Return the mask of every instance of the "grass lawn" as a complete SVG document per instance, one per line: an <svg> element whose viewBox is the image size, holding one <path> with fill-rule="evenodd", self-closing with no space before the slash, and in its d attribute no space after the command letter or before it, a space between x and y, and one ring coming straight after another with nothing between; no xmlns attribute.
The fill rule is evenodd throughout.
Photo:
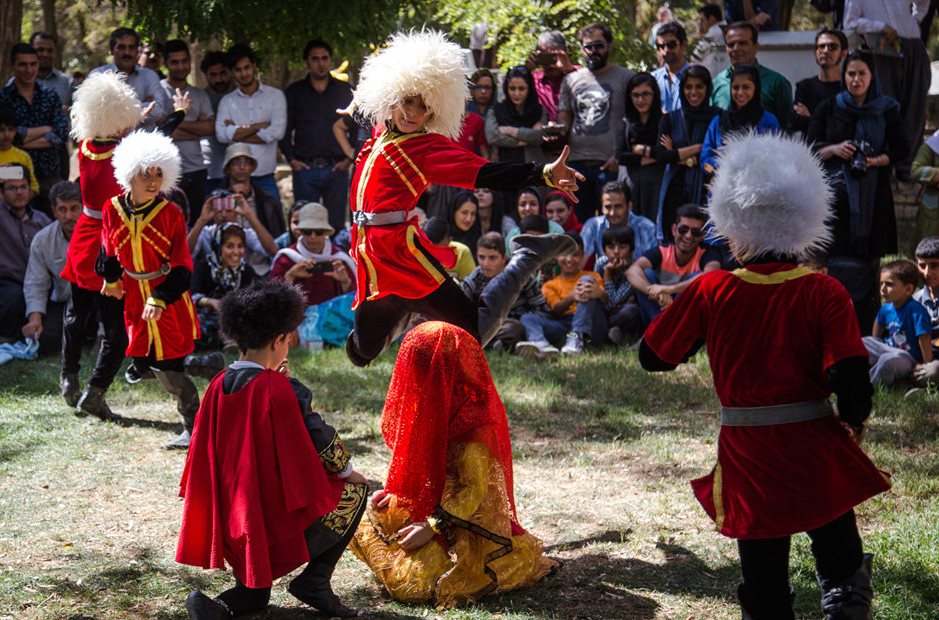
<svg viewBox="0 0 939 620"><path fill-rule="evenodd" d="M544 540L548 554L563 561L562 571L533 588L490 599L475 607L446 612L391 603L367 568L349 555L342 558L333 583L340 596L372 618L403 619L666 618L739 619L734 594L739 573L734 542L717 534L691 494L688 479L704 474L713 466L718 407L703 354L677 372L651 376L640 369L634 351L605 352L542 364L498 354L490 355L491 367L508 412L513 435L517 502L521 523ZM129 418L123 427L75 416L57 394L58 368L56 359L30 363L13 361L0 370L0 619L185 618L183 600L192 587L215 594L229 585L231 576L178 565L173 561L182 505L177 486L185 454L159 448L179 429L173 402L152 383L129 387L120 380L108 396L113 409ZM939 619L939 399L933 394L879 393L866 447L880 467L893 473L894 490L859 507L858 513L867 549L875 554L876 619ZM356 467L378 486L383 479L389 457L379 433L379 419L394 357L388 352L370 369L355 369L337 349L310 357L296 356L292 372L312 388L326 420L337 427L353 453ZM798 618L821 618L814 568L805 536L794 540L791 568ZM257 618L292 619L317 615L286 594L284 578L275 584L271 609Z"/></svg>

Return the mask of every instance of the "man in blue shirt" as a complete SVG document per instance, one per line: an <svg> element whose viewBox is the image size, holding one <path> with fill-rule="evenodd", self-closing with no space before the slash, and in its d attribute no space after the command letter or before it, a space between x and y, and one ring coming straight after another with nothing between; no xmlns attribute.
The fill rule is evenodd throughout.
<svg viewBox="0 0 939 620"><path fill-rule="evenodd" d="M680 108L680 92L679 83L682 72L689 66L687 59L687 35L685 29L678 22L670 22L660 27L656 35L655 45L657 53L663 62L661 66L652 72L658 84L661 94L663 112L669 113Z"/></svg>
<svg viewBox="0 0 939 620"><path fill-rule="evenodd" d="M658 246L655 224L648 219L632 212L631 192L628 186L618 181L605 183L601 195L602 215L592 217L585 222L581 232L584 243L585 265L590 257L603 257L602 237L605 230L612 226L627 226L633 230L635 240L633 256L634 260L647 251Z"/></svg>

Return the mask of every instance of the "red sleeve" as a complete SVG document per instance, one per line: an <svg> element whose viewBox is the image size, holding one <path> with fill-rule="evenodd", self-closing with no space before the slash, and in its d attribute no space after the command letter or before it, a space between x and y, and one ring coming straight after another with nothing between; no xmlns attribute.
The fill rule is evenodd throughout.
<svg viewBox="0 0 939 620"><path fill-rule="evenodd" d="M272 266L269 276L270 280L284 281L286 272L292 267L293 263L287 256L281 255L277 259Z"/></svg>
<svg viewBox="0 0 939 620"><path fill-rule="evenodd" d="M644 334L643 339L652 351L663 361L669 364L676 365L682 362L687 354L699 340L707 340L707 327L710 321L709 284L714 278L708 276L712 273L720 277L727 272L711 272L695 279L675 300L665 311L655 318Z"/></svg>
<svg viewBox="0 0 939 620"><path fill-rule="evenodd" d="M816 290L819 297L820 310L818 314L821 318L822 328L822 354L823 370L827 370L836 363L846 358L859 356L864 357L868 355L863 343L855 312L848 292L840 283L828 276L823 276L819 278L820 285Z"/></svg>
<svg viewBox="0 0 939 620"><path fill-rule="evenodd" d="M115 212L111 200L107 200L102 207L102 234L104 250L107 256L116 256L116 250L113 245L112 238L112 233L115 229L115 220L121 225L119 216Z"/></svg>
<svg viewBox="0 0 939 620"><path fill-rule="evenodd" d="M438 134L428 134L434 137L429 143L419 167L430 183L470 189L475 188L475 182L480 169L486 164L487 160L473 153L447 138Z"/></svg>

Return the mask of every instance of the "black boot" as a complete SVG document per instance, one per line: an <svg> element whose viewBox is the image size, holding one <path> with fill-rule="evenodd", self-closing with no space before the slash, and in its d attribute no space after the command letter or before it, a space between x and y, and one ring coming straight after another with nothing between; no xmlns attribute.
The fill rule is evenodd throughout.
<svg viewBox="0 0 939 620"><path fill-rule="evenodd" d="M186 357L184 364L186 374L192 377L198 377L212 379L225 368L225 359L222 353L217 351L204 355L190 355Z"/></svg>
<svg viewBox="0 0 939 620"><path fill-rule="evenodd" d="M871 570L872 554L864 554L861 566L853 575L837 583L817 575L822 591L821 606L826 615L826 620L872 620L871 603L873 595L871 580Z"/></svg>
<svg viewBox="0 0 939 620"><path fill-rule="evenodd" d="M81 393L80 381L77 374L62 374L60 378L60 388L61 394L68 406L73 407L77 406Z"/></svg>
<svg viewBox="0 0 939 620"><path fill-rule="evenodd" d="M104 397L106 390L93 385L88 385L77 402L77 406L82 413L93 415L104 421L116 421L122 418L111 411Z"/></svg>
<svg viewBox="0 0 939 620"><path fill-rule="evenodd" d="M177 403L177 409L183 419L184 429L180 435L163 445L168 449L188 449L191 433L200 404L198 391L192 381L184 372L172 371L154 370L157 379L166 391L175 396Z"/></svg>
<svg viewBox="0 0 939 620"><path fill-rule="evenodd" d="M234 617L225 605L219 600L210 598L198 590L192 590L188 596L186 602L186 607L190 620L228 620Z"/></svg>
<svg viewBox="0 0 939 620"><path fill-rule="evenodd" d="M790 587L787 594L780 593L776 596L770 596L752 591L745 583L738 584L737 593L738 601L741 607L742 620L791 620L795 618L792 607L795 597L794 589Z"/></svg>
<svg viewBox="0 0 939 620"><path fill-rule="evenodd" d="M311 561L301 574L290 582L287 589L297 599L331 617L349 618L357 616L359 611L345 606L331 588L330 581L335 566L320 562Z"/></svg>
<svg viewBox="0 0 939 620"><path fill-rule="evenodd" d="M498 331L521 291L538 269L548 261L560 255L573 252L578 248L573 238L564 234L548 234L539 236L524 234L515 237L511 243L511 257L505 269L488 283L482 292L479 303L478 316L478 329L480 346L485 347Z"/></svg>

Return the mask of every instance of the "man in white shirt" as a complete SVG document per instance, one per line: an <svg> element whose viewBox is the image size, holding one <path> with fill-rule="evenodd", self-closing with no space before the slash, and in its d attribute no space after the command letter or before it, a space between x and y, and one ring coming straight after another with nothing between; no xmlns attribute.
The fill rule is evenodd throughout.
<svg viewBox="0 0 939 620"><path fill-rule="evenodd" d="M247 45L237 44L229 50L228 65L239 87L220 100L215 120L215 133L220 143L244 142L250 146L252 156L257 162L257 167L252 177L252 181L270 195L281 198L273 175L276 167L278 141L285 135L287 117L285 96L281 90L261 83L257 77L257 62L253 51Z"/></svg>
<svg viewBox="0 0 939 620"><path fill-rule="evenodd" d="M91 73L107 71L124 73L128 84L136 93L145 110L152 102L154 106L143 125L144 128L153 128L173 111L172 99L167 99L161 86L159 75L151 70L137 65L138 50L140 39L136 32L129 28L120 27L112 32L109 39L109 48L113 59L112 63L94 68Z"/></svg>
<svg viewBox="0 0 939 620"><path fill-rule="evenodd" d="M898 179L909 180L912 159L921 144L926 112L926 102L931 79L930 61L922 39L919 25L929 9L930 0L847 0L844 19L844 29L862 35L874 52L875 71L883 93L899 101L911 149L907 158L895 163Z"/></svg>

